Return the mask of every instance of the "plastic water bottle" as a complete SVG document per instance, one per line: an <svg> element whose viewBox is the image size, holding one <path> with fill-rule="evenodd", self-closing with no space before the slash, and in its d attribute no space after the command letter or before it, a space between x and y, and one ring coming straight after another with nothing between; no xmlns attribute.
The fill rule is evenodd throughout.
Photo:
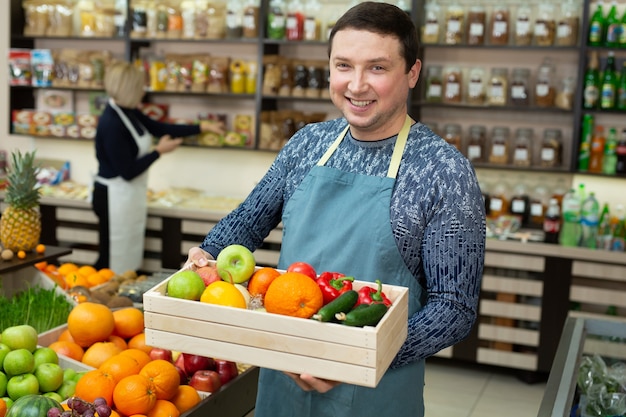
<svg viewBox="0 0 626 417"><path fill-rule="evenodd" d="M582 235L579 246L594 249L597 247L598 228L599 224L600 210L600 205L593 192L591 192L587 198L583 202L581 209L581 216L580 220L581 226L581 231Z"/></svg>
<svg viewBox="0 0 626 417"><path fill-rule="evenodd" d="M575 189L571 188L565 195L562 202L562 210L561 210L563 222L561 228L559 236L559 243L563 246L578 246L581 235L580 215L581 209L581 200Z"/></svg>

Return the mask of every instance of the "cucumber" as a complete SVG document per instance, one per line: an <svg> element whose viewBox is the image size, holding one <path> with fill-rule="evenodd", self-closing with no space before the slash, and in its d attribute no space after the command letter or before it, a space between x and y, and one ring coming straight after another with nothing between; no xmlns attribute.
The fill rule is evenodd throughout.
<svg viewBox="0 0 626 417"><path fill-rule="evenodd" d="M343 324L350 326L360 327L367 326L375 326L380 321L387 311L388 307L381 303L373 303L363 307L359 306L346 314L342 313L336 314L336 319L340 321Z"/></svg>
<svg viewBox="0 0 626 417"><path fill-rule="evenodd" d="M340 295L332 301L320 308L318 312L311 317L314 319L323 322L328 322L334 320L336 314L349 312L355 305L358 299L358 293L354 290L348 290Z"/></svg>

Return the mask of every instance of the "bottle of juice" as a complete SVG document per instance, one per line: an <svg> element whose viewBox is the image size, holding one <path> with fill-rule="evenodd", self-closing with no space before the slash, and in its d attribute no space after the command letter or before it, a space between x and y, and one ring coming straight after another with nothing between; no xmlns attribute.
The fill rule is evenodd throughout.
<svg viewBox="0 0 626 417"><path fill-rule="evenodd" d="M614 53L613 51L609 51L607 55L607 60L603 72L602 80L600 86L600 109L605 110L611 110L615 108L617 91L617 78Z"/></svg>
<svg viewBox="0 0 626 417"><path fill-rule="evenodd" d="M586 71L584 75L583 96L583 109L593 109L598 107L600 94L599 91L600 79L598 55L597 51L592 51L590 55Z"/></svg>
<svg viewBox="0 0 626 417"><path fill-rule="evenodd" d="M589 165L589 172L594 173L601 173L603 168L603 162L605 143L604 127L598 124L595 128L594 133L591 144L590 156Z"/></svg>
<svg viewBox="0 0 626 417"><path fill-rule="evenodd" d="M613 175L616 173L617 157L616 151L617 143L617 133L616 128L613 127L609 129L609 133L607 136L604 148L604 151L602 167L602 173L608 175Z"/></svg>
<svg viewBox="0 0 626 417"><path fill-rule="evenodd" d="M590 20L589 26L588 39L588 45L593 46L601 46L604 39L603 39L605 23L604 15L603 14L602 3L597 3L597 7L592 16Z"/></svg>
<svg viewBox="0 0 626 417"><path fill-rule="evenodd" d="M621 30L621 20L618 15L617 8L617 1L613 0L606 19L605 23L606 31L605 29L604 45L608 47L616 47L619 45L619 41Z"/></svg>
<svg viewBox="0 0 626 417"><path fill-rule="evenodd" d="M580 172L584 172L588 171L589 165L590 152L591 142L594 130L594 116L590 114L585 114L583 117L581 133L581 139L579 147L578 164L578 169Z"/></svg>

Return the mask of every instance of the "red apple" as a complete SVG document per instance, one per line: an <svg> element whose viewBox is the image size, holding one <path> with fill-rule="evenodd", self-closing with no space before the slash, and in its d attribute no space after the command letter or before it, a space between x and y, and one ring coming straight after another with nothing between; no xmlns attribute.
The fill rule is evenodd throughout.
<svg viewBox="0 0 626 417"><path fill-rule="evenodd" d="M211 370L199 370L194 373L189 382L189 385L199 391L203 391L213 393L219 389L222 384L220 379L220 375L215 371Z"/></svg>
<svg viewBox="0 0 626 417"><path fill-rule="evenodd" d="M152 348L149 353L150 358L153 360L158 360L156 359L165 360L169 362L172 362L172 351L167 349L159 348Z"/></svg>
<svg viewBox="0 0 626 417"><path fill-rule="evenodd" d="M180 366L176 365L175 366L175 367L179 374L180 380L180 384L183 385L188 385L189 380L188 376L184 370Z"/></svg>
<svg viewBox="0 0 626 417"><path fill-rule="evenodd" d="M196 371L201 370L215 370L215 363L213 359L205 356L198 355L185 353L181 353L184 363L184 368L183 368L187 375L193 375Z"/></svg>
<svg viewBox="0 0 626 417"><path fill-rule="evenodd" d="M205 266L197 269L196 272L203 280L206 287L213 282L223 280L218 273L216 266Z"/></svg>
<svg viewBox="0 0 626 417"><path fill-rule="evenodd" d="M215 359L216 370L219 374L222 385L223 385L230 381L238 376L238 370L236 362L219 359Z"/></svg>

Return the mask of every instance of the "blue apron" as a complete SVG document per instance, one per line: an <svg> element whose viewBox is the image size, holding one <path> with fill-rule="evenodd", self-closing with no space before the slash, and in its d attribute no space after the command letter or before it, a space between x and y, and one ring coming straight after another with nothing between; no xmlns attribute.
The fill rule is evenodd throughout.
<svg viewBox="0 0 626 417"><path fill-rule="evenodd" d="M407 116L404 126L398 136L386 178L344 172L324 166L343 139L349 127L342 132L317 164L304 179L286 205L283 216L283 234L281 254L278 266L283 269L296 260L308 262L321 271L339 271L355 276L357 280L370 281L381 279L384 283L409 287L409 317L420 308L423 290L404 263L392 232L390 218L391 194L411 125L411 119ZM255 417L293 417L404 416L423 417L424 360L420 360L400 368L388 370L375 389L348 384L341 384L324 394L303 391L284 373L267 369L261 369L255 412Z"/></svg>

